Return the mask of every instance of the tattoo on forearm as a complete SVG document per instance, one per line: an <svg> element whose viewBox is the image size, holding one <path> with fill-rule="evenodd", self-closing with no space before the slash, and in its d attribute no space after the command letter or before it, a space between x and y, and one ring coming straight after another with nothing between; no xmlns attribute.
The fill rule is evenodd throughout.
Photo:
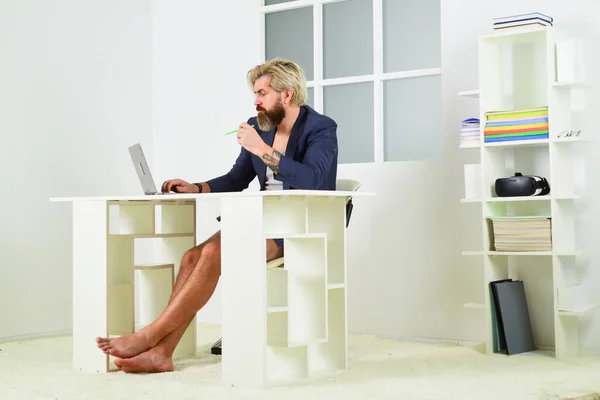
<svg viewBox="0 0 600 400"><path fill-rule="evenodd" d="M265 160L267 166L275 173L279 172L278 171L277 159L276 159L272 156L266 153L263 155L263 159Z"/></svg>
<svg viewBox="0 0 600 400"><path fill-rule="evenodd" d="M268 155L270 154L266 153L262 157L266 164L274 173L278 173L278 167L279 161L283 154L275 150L273 150L273 155Z"/></svg>

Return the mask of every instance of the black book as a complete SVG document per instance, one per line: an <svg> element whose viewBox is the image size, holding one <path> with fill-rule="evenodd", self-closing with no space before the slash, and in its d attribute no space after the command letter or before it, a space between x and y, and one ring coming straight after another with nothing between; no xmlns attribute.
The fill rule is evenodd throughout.
<svg viewBox="0 0 600 400"><path fill-rule="evenodd" d="M498 323L506 346L507 354L511 355L536 350L523 282L519 280L493 282L492 285L496 306L496 311L498 318Z"/></svg>

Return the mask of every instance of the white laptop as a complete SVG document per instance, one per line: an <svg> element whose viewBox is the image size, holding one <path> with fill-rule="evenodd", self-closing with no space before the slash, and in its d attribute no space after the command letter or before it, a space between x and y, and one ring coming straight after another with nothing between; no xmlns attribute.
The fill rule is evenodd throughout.
<svg viewBox="0 0 600 400"><path fill-rule="evenodd" d="M129 147L129 152L136 171L141 185L145 195L158 195L177 194L175 193L164 193L157 190L154 182L148 165L141 146L139 143Z"/></svg>

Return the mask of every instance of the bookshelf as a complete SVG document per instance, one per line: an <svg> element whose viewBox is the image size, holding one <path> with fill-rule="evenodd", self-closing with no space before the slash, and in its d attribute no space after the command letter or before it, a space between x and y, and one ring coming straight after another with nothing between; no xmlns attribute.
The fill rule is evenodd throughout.
<svg viewBox="0 0 600 400"><path fill-rule="evenodd" d="M590 302L576 309L563 310L559 306L559 295L577 284L583 254L579 241L580 200L586 195L581 175L582 146L586 141L585 135L566 137L560 133L573 129L581 129L573 112L571 92L577 90L585 90L591 87L588 82L556 82L556 41L563 35L554 26L506 29L479 37L479 89L459 92L457 96L469 98L479 102L480 136L478 143L461 144L460 149L477 149L480 158L479 196L459 200L466 206L480 209L483 249L463 249L462 256L481 258L483 281L482 297L464 304L464 308L480 311L484 321L486 354L495 355L492 316L493 303L490 297L490 282L502 279L523 280L534 338L539 351L554 350L553 355L560 360L579 356L579 319L599 309L598 305ZM551 249L543 251L496 251L490 217L545 216L550 217ZM484 130L489 112L527 110L545 107L548 111L548 137L532 139L489 142L485 140ZM494 192L495 179L513 176L515 172L546 177L552 189L548 195L527 197L498 197Z"/></svg>
<svg viewBox="0 0 600 400"><path fill-rule="evenodd" d="M196 241L196 205L194 200L167 200L152 201L108 201L105 206L106 232L106 269L104 273L107 285L106 292L106 329L109 336L114 337L129 335L141 329L156 320L168 304L182 257L189 248L193 247ZM196 354L196 326L194 318L175 350L173 358L181 358ZM114 361L115 357L106 354L107 371L117 371Z"/></svg>

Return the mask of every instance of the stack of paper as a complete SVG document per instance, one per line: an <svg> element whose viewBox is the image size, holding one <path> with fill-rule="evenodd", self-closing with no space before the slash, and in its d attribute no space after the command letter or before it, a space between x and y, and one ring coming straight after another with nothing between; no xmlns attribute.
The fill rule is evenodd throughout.
<svg viewBox="0 0 600 400"><path fill-rule="evenodd" d="M531 13L511 16L495 18L493 21L495 30L508 28L512 28L526 26L553 26L553 18L548 16L541 13Z"/></svg>
<svg viewBox="0 0 600 400"><path fill-rule="evenodd" d="M480 120L476 118L471 118L462 121L461 125L460 138L460 146L474 146L480 144Z"/></svg>
<svg viewBox="0 0 600 400"><path fill-rule="evenodd" d="M493 227L494 241L494 247L496 251L512 251L516 252L523 251L552 251L551 217L491 217Z"/></svg>
<svg viewBox="0 0 600 400"><path fill-rule="evenodd" d="M536 108L537 109L494 112L486 113L486 123L484 129L484 142L497 142L506 141L525 140L544 139L549 137L548 107Z"/></svg>

